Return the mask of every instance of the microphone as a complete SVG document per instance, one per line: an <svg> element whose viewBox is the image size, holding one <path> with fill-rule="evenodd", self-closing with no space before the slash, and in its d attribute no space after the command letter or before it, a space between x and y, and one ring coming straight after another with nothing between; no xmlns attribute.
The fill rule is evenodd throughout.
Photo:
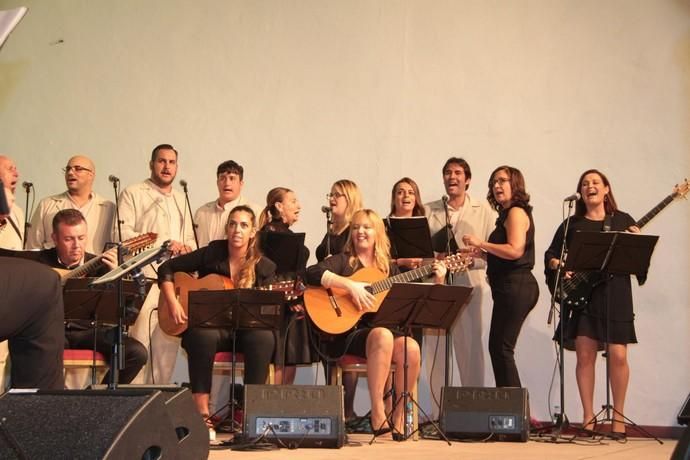
<svg viewBox="0 0 690 460"><path fill-rule="evenodd" d="M109 175L108 180L114 184L119 182L120 181L118 177L114 175Z"/></svg>
<svg viewBox="0 0 690 460"><path fill-rule="evenodd" d="M442 196L442 200L445 206L446 204L447 206L447 204L449 200L449 199L448 195L444 195Z"/></svg>
<svg viewBox="0 0 690 460"><path fill-rule="evenodd" d="M33 186L33 183L25 181L22 184L22 186L27 194L30 190Z"/></svg>
<svg viewBox="0 0 690 460"><path fill-rule="evenodd" d="M570 195L563 200L565 202L570 202L579 200L581 198L581 194L579 192L573 193L575 194Z"/></svg>
<svg viewBox="0 0 690 460"><path fill-rule="evenodd" d="M188 184L186 180L182 179L181 179L179 183L180 183L180 187L181 185L186 192L187 188Z"/></svg>
<svg viewBox="0 0 690 460"><path fill-rule="evenodd" d="M331 212L331 208L329 206L325 206L325 205L321 207L321 211L324 213L328 213L327 214Z"/></svg>

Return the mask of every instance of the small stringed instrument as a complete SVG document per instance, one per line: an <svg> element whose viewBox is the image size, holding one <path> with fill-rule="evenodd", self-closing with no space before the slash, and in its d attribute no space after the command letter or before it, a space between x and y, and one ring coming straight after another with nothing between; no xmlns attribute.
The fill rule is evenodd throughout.
<svg viewBox="0 0 690 460"><path fill-rule="evenodd" d="M203 290L213 291L234 289L234 284L232 280L226 276L215 274L210 274L201 278L197 278L185 272L175 272L173 281L176 297L179 301L185 314L188 314L188 308L189 292ZM182 334L186 330L188 326L186 322L182 324L176 324L170 314L168 305L162 293L159 297L158 308L158 320L160 328L166 333L173 336ZM293 299L300 295L299 289L295 289L295 280L286 280L264 286L257 287L256 289L282 291L286 293L286 300Z"/></svg>
<svg viewBox="0 0 690 460"><path fill-rule="evenodd" d="M79 278L84 277L93 272L101 268L104 264L103 259L103 255L99 255L76 268L72 270L68 270L57 268L53 268L60 276L63 287L68 279ZM122 242L126 255L132 256L149 247L157 240L157 233L149 232L127 240Z"/></svg>
<svg viewBox="0 0 690 460"><path fill-rule="evenodd" d="M423 278L433 273L433 263L387 278L382 272L375 268L362 268L348 278L355 281L370 283L370 291L375 297L374 305L371 310L361 311L357 307L346 290L337 288L328 289L317 287L307 288L304 293L305 308L312 322L322 331L329 334L342 334L353 328L364 314L377 311L391 287L395 283L412 282ZM465 254L454 254L443 259L449 272L457 272L467 269L471 262L471 257Z"/></svg>
<svg viewBox="0 0 690 460"><path fill-rule="evenodd" d="M556 293L556 301L563 305L567 306L574 310L579 310L585 307L589 302L591 298L592 291L602 280L601 273L597 271L590 272L580 272L574 273L572 277L563 280L562 293L560 288ZM672 193L667 196L633 225L639 228L642 228L672 202L676 199L685 197L690 188L687 178L685 181L679 185L674 186ZM547 283L552 294L556 284L555 274L557 270L551 270L547 279Z"/></svg>

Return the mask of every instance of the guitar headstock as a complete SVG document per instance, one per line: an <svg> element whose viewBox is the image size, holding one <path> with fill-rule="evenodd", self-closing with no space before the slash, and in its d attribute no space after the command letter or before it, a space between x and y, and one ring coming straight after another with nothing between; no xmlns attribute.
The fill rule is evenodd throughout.
<svg viewBox="0 0 690 460"><path fill-rule="evenodd" d="M462 253L458 252L449 256L447 256L444 260L447 270L453 273L465 270L472 264L472 257L466 253Z"/></svg>
<svg viewBox="0 0 690 460"><path fill-rule="evenodd" d="M303 283L300 280L289 279L285 280L282 280L266 285L259 287L259 289L264 290L280 291L284 292L285 296L285 300L293 300L297 298L303 294L305 287Z"/></svg>
<svg viewBox="0 0 690 460"><path fill-rule="evenodd" d="M690 188L690 186L687 177L684 181L679 184L675 184L672 194L674 198L686 198L686 196Z"/></svg>
<svg viewBox="0 0 690 460"><path fill-rule="evenodd" d="M127 252L128 255L135 255L143 250L148 249L156 242L158 236L157 233L149 232L127 240L122 243Z"/></svg>

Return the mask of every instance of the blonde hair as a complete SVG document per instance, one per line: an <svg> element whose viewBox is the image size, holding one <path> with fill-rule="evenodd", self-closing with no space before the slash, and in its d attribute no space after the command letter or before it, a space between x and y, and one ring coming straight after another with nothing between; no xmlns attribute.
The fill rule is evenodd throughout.
<svg viewBox="0 0 690 460"><path fill-rule="evenodd" d="M243 264L237 277L236 288L253 288L256 281L255 267L262 256L261 252L257 243L257 233L249 240ZM256 230L256 217L254 211L248 206L244 205L240 205L233 208L229 214L226 224L226 233L231 217L238 212L245 212L251 216L252 229Z"/></svg>
<svg viewBox="0 0 690 460"><path fill-rule="evenodd" d="M286 187L275 187L268 192L266 199L266 205L261 213L258 228L261 229L267 224L271 222L275 219L281 219L280 213L276 207L276 203L282 203L288 193L294 192Z"/></svg>
<svg viewBox="0 0 690 460"><path fill-rule="evenodd" d="M349 264L353 269L356 268L359 262L356 254L354 241L352 237L352 231L355 221L361 216L369 220L373 227L375 235L374 246L374 263L375 267L386 275L389 275L390 263L390 244L383 221L376 212L370 209L360 209L354 213L350 222L349 229L350 230L347 241L345 245L345 252L349 254Z"/></svg>
<svg viewBox="0 0 690 460"><path fill-rule="evenodd" d="M347 179L342 179L335 182L332 187L334 189L339 193L343 193L347 202L347 205L345 213L345 225L340 229L333 228L333 233L341 233L335 230L341 230L350 224L355 213L359 210L363 208L363 200L359 189L355 182Z"/></svg>

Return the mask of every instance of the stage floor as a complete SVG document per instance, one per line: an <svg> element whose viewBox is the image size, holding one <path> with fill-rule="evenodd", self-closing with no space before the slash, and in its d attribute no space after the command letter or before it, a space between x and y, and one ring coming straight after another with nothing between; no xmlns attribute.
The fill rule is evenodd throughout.
<svg viewBox="0 0 690 460"><path fill-rule="evenodd" d="M526 443L514 442L490 442L484 443L452 442L449 447L444 441L427 440L396 442L391 439L379 438L370 446L371 435L363 434L349 434L349 444L340 449L323 449L303 448L291 450L283 448L271 451L231 451L228 447L212 446L209 458L213 460L228 459L275 459L288 460L317 459L321 460L358 458L356 460L394 460L470 459L543 459L547 458L563 460L588 459L652 460L670 458L677 441L664 439L662 445L650 438L629 438L623 442L607 440L597 442L578 438L575 442L559 441L558 443L530 441ZM228 440L230 435L218 434L218 441Z"/></svg>

